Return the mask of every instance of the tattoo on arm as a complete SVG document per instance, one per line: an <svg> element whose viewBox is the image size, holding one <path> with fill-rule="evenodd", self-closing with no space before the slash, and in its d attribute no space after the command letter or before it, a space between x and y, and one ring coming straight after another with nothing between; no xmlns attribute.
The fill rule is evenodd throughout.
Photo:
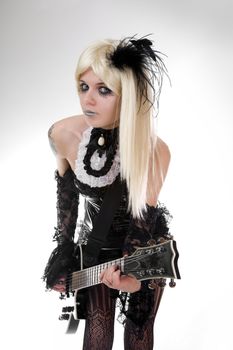
<svg viewBox="0 0 233 350"><path fill-rule="evenodd" d="M54 127L54 123L50 128L48 132L48 136L50 145L52 150L55 155L57 154L57 152L54 141L52 137L52 132Z"/></svg>

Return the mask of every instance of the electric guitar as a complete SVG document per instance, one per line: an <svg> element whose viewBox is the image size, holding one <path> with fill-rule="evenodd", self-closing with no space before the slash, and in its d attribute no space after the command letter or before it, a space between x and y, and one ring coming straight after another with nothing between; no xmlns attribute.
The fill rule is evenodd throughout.
<svg viewBox="0 0 233 350"><path fill-rule="evenodd" d="M141 281L146 280L150 280L164 278L171 278L170 287L176 286L175 285L174 279L180 279L180 275L177 262L178 260L179 254L174 240L169 240L160 244L138 248L132 255L87 268L83 268L83 255L82 246L79 246L79 258L80 270L68 274L66 280L66 294L61 295L61 299L65 298L65 296L69 297L70 295L74 296L74 306L70 306L62 308L62 315L58 318L61 320L67 320L69 321L66 333L75 333L78 327L79 319L85 318L85 309L84 309L86 294L82 292L84 289L101 283L99 276L102 271L113 265L117 265L123 274L133 276Z"/></svg>

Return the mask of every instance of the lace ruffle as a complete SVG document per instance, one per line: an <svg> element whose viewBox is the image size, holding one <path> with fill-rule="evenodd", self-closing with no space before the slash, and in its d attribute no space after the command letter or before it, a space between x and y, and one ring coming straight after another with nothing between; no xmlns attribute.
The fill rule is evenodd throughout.
<svg viewBox="0 0 233 350"><path fill-rule="evenodd" d="M109 170L106 174L97 177L93 175L87 173L87 169L85 169L86 165L85 163L86 161L85 157L87 156L88 151L87 149L89 145L93 128L89 128L83 132L81 143L80 141L78 153L75 165L75 173L78 180L83 183L91 187L103 187L112 184L118 175L120 171L120 165L119 148L117 147L113 158L110 162L108 166ZM101 154L96 150L90 158L90 164L93 171L100 173L100 170L104 167L106 162L108 162L108 157L104 151L101 152Z"/></svg>
<svg viewBox="0 0 233 350"><path fill-rule="evenodd" d="M142 247L150 244L150 241L154 243L159 243L165 239L170 239L171 237L169 230L169 224L172 218L172 217L167 208L162 204L160 203L155 207L147 205L147 210L143 214L143 219L139 219L131 217L128 233L125 240L124 249L124 254L132 254L137 247Z"/></svg>
<svg viewBox="0 0 233 350"><path fill-rule="evenodd" d="M75 246L74 242L68 241L62 244L57 246L53 251L51 254L46 266L43 277L43 280L46 281L46 288L52 288L56 283L60 277L67 275L68 272L74 269L77 264L77 260L74 253L75 251Z"/></svg>

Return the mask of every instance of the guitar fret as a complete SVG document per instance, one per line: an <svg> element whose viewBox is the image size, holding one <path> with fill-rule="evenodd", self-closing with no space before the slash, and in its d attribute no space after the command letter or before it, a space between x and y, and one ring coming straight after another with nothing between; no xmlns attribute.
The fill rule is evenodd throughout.
<svg viewBox="0 0 233 350"><path fill-rule="evenodd" d="M88 285L89 287L92 283L92 276L93 268L90 268L89 271L89 278Z"/></svg>
<svg viewBox="0 0 233 350"><path fill-rule="evenodd" d="M96 284L96 265L93 269L93 284Z"/></svg>

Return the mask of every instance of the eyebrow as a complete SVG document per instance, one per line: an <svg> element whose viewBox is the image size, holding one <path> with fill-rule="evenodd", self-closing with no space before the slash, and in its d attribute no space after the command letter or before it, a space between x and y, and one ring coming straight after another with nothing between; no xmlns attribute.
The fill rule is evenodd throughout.
<svg viewBox="0 0 233 350"><path fill-rule="evenodd" d="M94 85L98 85L96 86L100 85L104 85L102 84L107 85L102 81L99 82ZM87 84L84 80L80 79L79 82L82 82Z"/></svg>

